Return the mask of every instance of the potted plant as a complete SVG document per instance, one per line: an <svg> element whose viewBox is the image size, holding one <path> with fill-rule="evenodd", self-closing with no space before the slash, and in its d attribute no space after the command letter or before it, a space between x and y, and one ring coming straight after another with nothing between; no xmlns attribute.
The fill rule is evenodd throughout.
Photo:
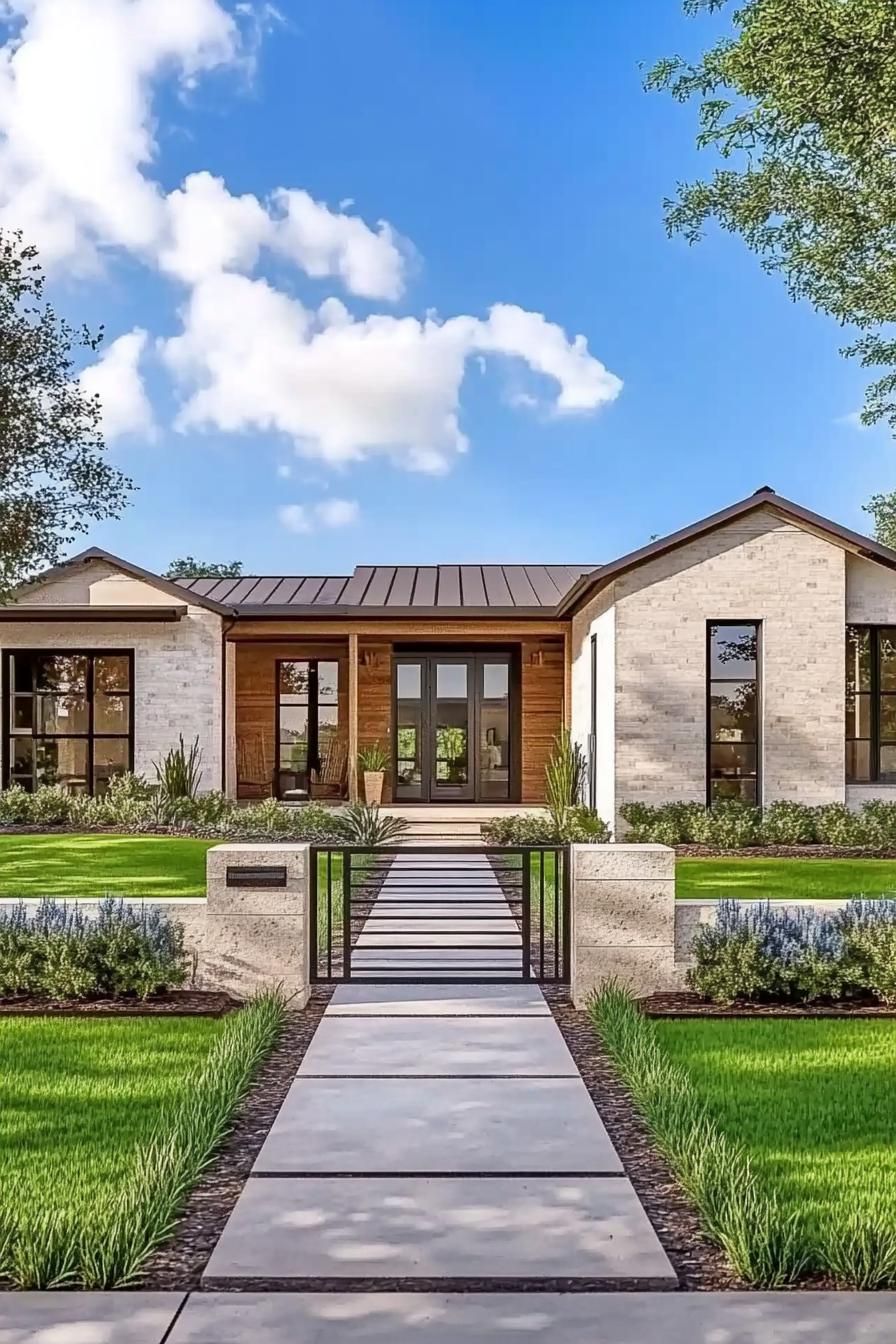
<svg viewBox="0 0 896 1344"><path fill-rule="evenodd" d="M388 755L382 744L378 741L360 750L358 757L359 767L363 775L365 802L371 806L379 806L381 802L386 768L388 764Z"/></svg>

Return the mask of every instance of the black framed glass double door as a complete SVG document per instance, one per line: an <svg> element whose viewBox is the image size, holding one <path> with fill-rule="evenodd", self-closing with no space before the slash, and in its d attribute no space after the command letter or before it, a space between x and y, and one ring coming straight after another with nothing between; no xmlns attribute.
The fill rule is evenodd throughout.
<svg viewBox="0 0 896 1344"><path fill-rule="evenodd" d="M512 652L457 653L397 653L394 660L393 704L395 800L424 802L473 801L508 802L514 797L514 775L517 761L514 662Z"/></svg>

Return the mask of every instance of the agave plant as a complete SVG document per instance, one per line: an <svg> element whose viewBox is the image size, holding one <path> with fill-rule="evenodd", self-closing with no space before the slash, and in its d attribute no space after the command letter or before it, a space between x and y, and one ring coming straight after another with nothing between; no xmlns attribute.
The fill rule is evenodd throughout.
<svg viewBox="0 0 896 1344"><path fill-rule="evenodd" d="M403 818L381 815L378 807L356 802L348 807L339 815L339 825L347 842L372 848L386 845L398 839L407 829L407 823Z"/></svg>
<svg viewBox="0 0 896 1344"><path fill-rule="evenodd" d="M161 789L169 799L184 798L193 798L197 795L202 776L201 765L202 754L197 736L188 749L185 745L183 735L179 734L178 747L170 749L160 763L154 763L154 769Z"/></svg>

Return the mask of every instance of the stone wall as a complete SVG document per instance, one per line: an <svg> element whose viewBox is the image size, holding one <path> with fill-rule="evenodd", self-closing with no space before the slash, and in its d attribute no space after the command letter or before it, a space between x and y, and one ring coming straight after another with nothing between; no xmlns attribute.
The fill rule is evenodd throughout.
<svg viewBox="0 0 896 1344"><path fill-rule="evenodd" d="M571 996L576 1007L585 1007L592 992L606 979L614 978L625 984L638 996L685 989L694 938L700 926L716 921L717 901L675 900L675 853L664 845L620 845L571 847ZM828 914L846 903L838 900L806 900L802 901L775 901L772 905L809 907Z"/></svg>
<svg viewBox="0 0 896 1344"><path fill-rule="evenodd" d="M161 910L184 926L186 948L193 965L193 984L199 989L224 991L240 999L278 984L298 1009L304 1007L310 995L310 972L308 950L310 892L310 853L308 845L257 844L223 844L208 850L206 898L158 898L145 904ZM228 885L227 870L274 865L286 868L286 887L242 886ZM90 914L96 914L97 901L78 901L78 907ZM18 903L13 900L2 900L0 910ZM26 900L26 906L37 906L37 899Z"/></svg>
<svg viewBox="0 0 896 1344"><path fill-rule="evenodd" d="M0 650L3 656L17 649L44 649L52 651L113 649L134 651L134 771L153 779L153 765L177 742L180 733L188 744L198 736L202 754L202 790L222 788L222 618L202 608L188 607L185 617L175 622L30 622L4 622L0 628Z"/></svg>

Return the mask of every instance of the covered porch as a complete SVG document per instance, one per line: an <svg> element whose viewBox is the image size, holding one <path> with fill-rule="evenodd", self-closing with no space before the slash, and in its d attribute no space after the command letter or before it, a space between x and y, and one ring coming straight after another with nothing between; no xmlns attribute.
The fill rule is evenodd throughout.
<svg viewBox="0 0 896 1344"><path fill-rule="evenodd" d="M302 630L297 623L277 622L274 630L259 622L240 622L227 633L225 650L226 792L239 799L277 798L287 802L356 800L363 791L357 757L364 748L379 744L388 755L383 804L403 809L459 807L496 812L520 804L540 805L544 799L544 770L555 734L568 722L569 682L568 637L562 627L514 629L494 624L487 630L455 632L413 621L387 632L363 627Z"/></svg>

